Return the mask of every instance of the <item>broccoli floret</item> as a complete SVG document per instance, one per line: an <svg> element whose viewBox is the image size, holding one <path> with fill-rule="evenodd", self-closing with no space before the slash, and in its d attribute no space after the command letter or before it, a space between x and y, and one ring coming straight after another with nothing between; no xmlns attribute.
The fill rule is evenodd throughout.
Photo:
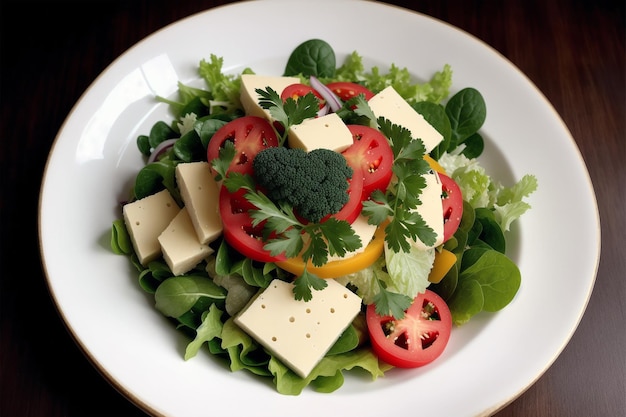
<svg viewBox="0 0 626 417"><path fill-rule="evenodd" d="M291 205L296 213L310 222L318 223L329 214L337 213L348 201L348 180L352 178L353 172L352 168L348 166L345 157L339 153L328 149L316 149L310 152L295 148L288 148L280 146L265 149L258 153L253 162L254 176L258 185L263 188L267 196L275 202L285 202Z"/></svg>

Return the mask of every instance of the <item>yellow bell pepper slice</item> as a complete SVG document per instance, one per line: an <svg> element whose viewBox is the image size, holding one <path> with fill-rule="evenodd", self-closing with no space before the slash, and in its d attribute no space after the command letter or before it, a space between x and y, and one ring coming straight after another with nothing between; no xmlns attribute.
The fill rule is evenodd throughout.
<svg viewBox="0 0 626 417"><path fill-rule="evenodd" d="M437 250L435 251L435 255L434 262L428 277L428 281L435 284L440 282L456 262L457 258L455 254L449 251L442 247L441 251Z"/></svg>
<svg viewBox="0 0 626 417"><path fill-rule="evenodd" d="M310 260L307 265L307 272L314 274L321 278L336 278L362 270L370 266L382 255L384 247L384 228L385 224L379 226L375 233L373 238L365 249L351 257L341 260L331 261L322 266L314 266ZM295 275L300 276L304 270L304 263L301 257L294 257L286 260L274 263L279 267Z"/></svg>
<svg viewBox="0 0 626 417"><path fill-rule="evenodd" d="M427 161L432 169L440 173L446 174L446 172L444 168L435 160L433 158L426 154L427 155L424 155L423 159Z"/></svg>

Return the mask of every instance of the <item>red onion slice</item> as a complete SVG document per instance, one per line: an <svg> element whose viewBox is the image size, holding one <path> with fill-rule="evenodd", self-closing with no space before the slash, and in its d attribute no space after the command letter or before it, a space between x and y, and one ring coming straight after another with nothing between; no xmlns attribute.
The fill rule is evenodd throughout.
<svg viewBox="0 0 626 417"><path fill-rule="evenodd" d="M325 99L330 108L330 111L335 112L339 110L343 105L342 100L331 90L314 76L310 76L310 83L313 88Z"/></svg>
<svg viewBox="0 0 626 417"><path fill-rule="evenodd" d="M151 163L156 161L160 155L161 155L170 148L171 148L178 139L179 138L174 138L172 139L168 139L163 141L156 146L150 155L148 159L147 163Z"/></svg>
<svg viewBox="0 0 626 417"><path fill-rule="evenodd" d="M318 110L317 116L320 117L321 117L328 114L330 112L330 108L328 102L326 102L322 108Z"/></svg>

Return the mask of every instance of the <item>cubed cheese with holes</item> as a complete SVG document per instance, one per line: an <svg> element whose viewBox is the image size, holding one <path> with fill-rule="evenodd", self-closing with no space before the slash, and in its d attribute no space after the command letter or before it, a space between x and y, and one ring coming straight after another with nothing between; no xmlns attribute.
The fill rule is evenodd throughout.
<svg viewBox="0 0 626 417"><path fill-rule="evenodd" d="M200 243L204 244L209 243L221 235L222 231L222 223L219 211L219 189L210 169L208 162L179 163L176 168L176 178L181 194L182 199L187 209Z"/></svg>
<svg viewBox="0 0 626 417"><path fill-rule="evenodd" d="M241 74L241 88L240 99L245 112L248 115L263 117L268 120L273 121L269 111L262 108L259 104L259 95L256 91L256 89L266 90L269 87L276 91L280 97L283 90L288 86L295 83L299 83L300 79L296 77L267 76L252 74Z"/></svg>
<svg viewBox="0 0 626 417"><path fill-rule="evenodd" d="M291 126L288 135L288 143L291 148L300 148L309 152L315 149L322 148L333 150L337 152L341 152L353 144L353 137L349 129L342 120L336 113L332 113L316 118L308 119L297 125Z"/></svg>
<svg viewBox="0 0 626 417"><path fill-rule="evenodd" d="M276 356L287 366L303 378L307 377L342 333L351 323L361 309L361 298L334 280L329 278L327 287L322 290L312 292L312 301L295 300L293 291L294 285L280 280L275 280L242 311L235 319L235 323Z"/></svg>
<svg viewBox="0 0 626 417"><path fill-rule="evenodd" d="M407 101L403 99L391 85L378 93L368 101L369 106L373 112L377 117L383 117L389 120L390 122L404 127L410 131L413 138L419 138L423 141L427 154L443 140L443 136L431 125L426 121L424 117L413 109Z"/></svg>
<svg viewBox="0 0 626 417"><path fill-rule="evenodd" d="M187 207L183 207L176 216L158 237L164 258L167 264L174 275L181 275L192 269L213 252L212 248L205 244L200 243L193 226Z"/></svg>
<svg viewBox="0 0 626 417"><path fill-rule="evenodd" d="M157 258L161 255L161 249L158 239L159 234L165 229L170 222L179 212L180 208L167 189L127 204L123 208L123 215L126 227L129 233L135 251L141 264L145 266L149 262Z"/></svg>
<svg viewBox="0 0 626 417"><path fill-rule="evenodd" d="M333 255L328 257L328 262L340 260L347 259L355 255L364 251L373 238L378 226L376 225L368 224L368 217L363 215L359 215L351 225L356 235L358 235L361 241L362 246L354 251L346 253L344 256Z"/></svg>
<svg viewBox="0 0 626 417"><path fill-rule="evenodd" d="M418 248L424 250L439 246L443 241L443 217L442 194L442 185L437 173L433 171L424 175L426 182L426 186L422 191L420 198L421 204L415 209L421 216L426 223L437 235L435 244L431 246L426 245L418 239L414 244Z"/></svg>

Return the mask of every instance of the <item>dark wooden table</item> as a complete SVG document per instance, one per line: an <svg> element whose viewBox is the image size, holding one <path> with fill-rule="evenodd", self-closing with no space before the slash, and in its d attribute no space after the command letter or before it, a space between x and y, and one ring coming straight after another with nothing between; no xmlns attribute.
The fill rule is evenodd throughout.
<svg viewBox="0 0 626 417"><path fill-rule="evenodd" d="M140 416L144 414L118 392L95 370L71 339L51 301L39 261L37 226L38 193L44 166L54 137L75 102L101 71L128 48L159 28L193 13L229 2L208 0L72 1L3 0L1 14L1 71L2 127L0 140L1 182L1 265L0 414L4 417ZM593 417L626 415L626 250L626 158L625 13L623 1L599 0L586 1L540 0L496 1L459 1L423 0L391 2L430 15L471 33L500 51L523 71L551 101L571 131L587 165L597 194L602 225L602 254L595 288L579 327L557 361L526 392L500 412L497 416ZM376 26L365 24L358 30L371 30ZM285 30L297 30L297 25L288 23ZM528 334L529 343L542 343ZM556 159L554 174L559 175ZM419 395L414 410L419 410Z"/></svg>

